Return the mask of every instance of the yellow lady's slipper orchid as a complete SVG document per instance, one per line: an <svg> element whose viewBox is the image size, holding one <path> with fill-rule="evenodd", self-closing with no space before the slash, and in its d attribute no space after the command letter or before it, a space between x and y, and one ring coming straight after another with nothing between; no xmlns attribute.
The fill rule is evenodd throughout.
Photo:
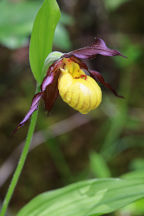
<svg viewBox="0 0 144 216"><path fill-rule="evenodd" d="M44 71L47 71L46 75L41 85L41 91L34 96L32 102L31 106L28 112L22 121L18 124L17 129L24 125L27 120L29 119L32 114L38 107L40 99L43 98L45 104L45 108L50 111L56 99L59 94L64 101L76 110L83 114L85 114L94 109L98 107L101 102L102 98L102 93L100 88L96 81L100 82L102 84L107 88L111 90L116 96L121 97L116 92L111 86L111 85L107 83L99 72L93 70L89 70L87 65L83 61L91 58L95 58L97 54L105 56L123 56L119 51L110 49L108 48L103 40L98 37L93 44L89 46L75 50L65 54L58 52L53 52L49 54L45 61L44 66ZM84 70L86 70L89 75L85 74Z"/></svg>
<svg viewBox="0 0 144 216"><path fill-rule="evenodd" d="M85 114L94 109L98 107L101 102L102 98L102 94L101 89L94 79L89 76L86 75L83 70L81 70L78 64L74 62L67 59L63 59L64 63L65 63L65 67L61 69L61 73L58 80L58 87L59 93L62 99L73 108L83 114Z"/></svg>

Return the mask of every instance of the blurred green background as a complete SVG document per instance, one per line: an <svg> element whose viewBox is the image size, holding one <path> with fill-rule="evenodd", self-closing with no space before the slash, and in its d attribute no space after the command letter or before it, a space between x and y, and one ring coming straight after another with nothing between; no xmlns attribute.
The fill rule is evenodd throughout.
<svg viewBox="0 0 144 216"><path fill-rule="evenodd" d="M119 99L112 95L108 90L103 87L103 100L101 106L87 115L81 115L72 109L59 98L56 102L52 111L48 115L44 110L43 102L41 105L36 130L29 155L12 200L10 206L10 214L15 212L35 196L40 193L49 190L58 188L76 181L92 178L113 177L118 177L133 171L135 177L144 171L144 102L143 98L144 94L144 75L143 71L144 63L144 21L144 1L138 0L58 0L62 13L61 19L56 31L53 50L65 52L87 45L93 41L94 37L98 36L104 39L108 46L118 50L128 57L126 60L120 57L106 57L100 56L88 63L90 68L96 69L102 73L105 78L125 99ZM27 132L28 127L28 123L13 136L12 131L22 119L28 110L35 90L35 81L30 70L28 55L29 41L34 18L43 0L0 0L0 7L0 116L0 202L2 201L6 192L10 179L19 157L21 148ZM113 214L121 216L125 215L140 216L144 215L144 200L141 200Z"/></svg>

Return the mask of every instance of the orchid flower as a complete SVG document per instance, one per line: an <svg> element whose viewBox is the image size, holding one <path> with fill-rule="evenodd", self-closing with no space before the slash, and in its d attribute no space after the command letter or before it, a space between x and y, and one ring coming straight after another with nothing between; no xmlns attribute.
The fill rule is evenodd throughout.
<svg viewBox="0 0 144 216"><path fill-rule="evenodd" d="M49 67L41 85L41 91L35 95L34 95L31 106L28 112L22 121L18 124L17 129L23 126L30 117L34 111L38 109L39 102L41 98L44 100L46 110L50 111L53 105L59 94L63 100L70 106L81 113L85 114L99 106L102 100L102 92L100 86L96 83L98 82L102 84L107 88L111 90L115 96L120 97L116 92L111 86L111 85L107 83L99 72L94 70L89 70L88 66L82 61L85 60L95 58L97 54L105 56L120 56L125 57L119 51L108 48L103 40L99 38L97 38L92 45L75 50L64 54L60 54L60 57L55 60ZM87 71L87 73L84 72Z"/></svg>

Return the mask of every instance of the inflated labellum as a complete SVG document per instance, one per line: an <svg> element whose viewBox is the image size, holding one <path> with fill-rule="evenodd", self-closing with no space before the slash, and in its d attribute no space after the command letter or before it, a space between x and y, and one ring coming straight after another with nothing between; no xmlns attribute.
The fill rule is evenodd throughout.
<svg viewBox="0 0 144 216"><path fill-rule="evenodd" d="M102 98L102 94L101 89L94 79L89 76L86 75L83 70L81 70L79 65L76 63L68 59L63 59L63 62L65 62L65 65L64 69L61 69L61 73L58 81L58 85L59 93L62 99L73 108L83 114L85 114L94 109L98 107L101 102Z"/></svg>

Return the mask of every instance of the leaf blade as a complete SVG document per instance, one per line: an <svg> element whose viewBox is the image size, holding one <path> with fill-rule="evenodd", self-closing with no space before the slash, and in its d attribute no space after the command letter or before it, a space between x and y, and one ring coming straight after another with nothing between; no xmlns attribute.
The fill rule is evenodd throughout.
<svg viewBox="0 0 144 216"><path fill-rule="evenodd" d="M43 65L45 60L48 55L52 50L52 45L56 26L60 18L60 11L58 6L56 0L45 0L36 17L33 27L30 44L30 49L29 53L30 63L32 71L33 74L38 83L41 83L42 79L43 79L44 75L42 72Z"/></svg>
<svg viewBox="0 0 144 216"><path fill-rule="evenodd" d="M90 180L82 182L79 182L60 189L42 194L35 198L20 211L17 216L27 216L25 215L34 216L39 216L37 215L45 216L49 215L54 216L58 215L61 216L67 215L68 216L86 216L96 214L100 214L109 213L114 211L122 207L127 205L132 202L143 197L144 197L144 181L142 180L137 181L131 180L132 181L117 179L113 179L112 178L108 179Z"/></svg>

